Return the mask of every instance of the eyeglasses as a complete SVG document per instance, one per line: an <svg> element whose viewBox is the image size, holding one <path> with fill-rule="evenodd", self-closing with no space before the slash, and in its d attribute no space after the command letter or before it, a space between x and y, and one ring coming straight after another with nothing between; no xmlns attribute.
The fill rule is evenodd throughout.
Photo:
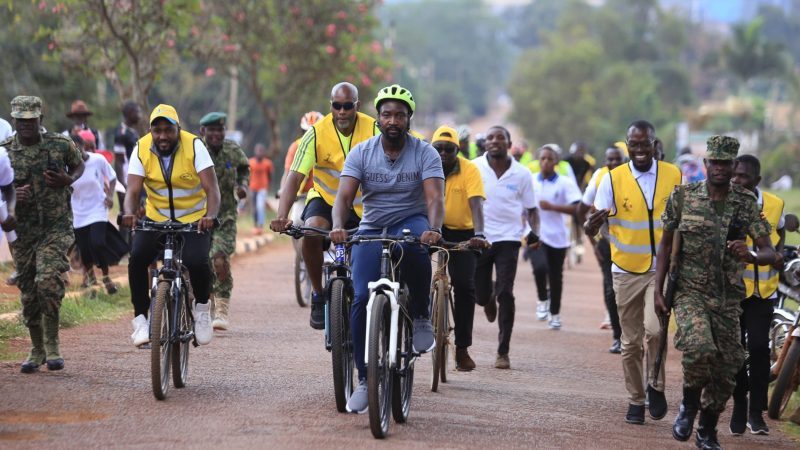
<svg viewBox="0 0 800 450"><path fill-rule="evenodd" d="M331 107L335 110L339 110L343 109L347 111L351 110L355 107L355 103L353 102L347 102L343 103L339 102L331 102Z"/></svg>
<svg viewBox="0 0 800 450"><path fill-rule="evenodd" d="M451 145L445 144L440 144L436 145L432 145L437 151L438 152L453 153L457 151L458 149L455 145L449 144Z"/></svg>
<svg viewBox="0 0 800 450"><path fill-rule="evenodd" d="M648 149L653 147L655 142L655 140L648 140L636 142L628 141L626 139L626 143L629 149L635 148L644 149Z"/></svg>

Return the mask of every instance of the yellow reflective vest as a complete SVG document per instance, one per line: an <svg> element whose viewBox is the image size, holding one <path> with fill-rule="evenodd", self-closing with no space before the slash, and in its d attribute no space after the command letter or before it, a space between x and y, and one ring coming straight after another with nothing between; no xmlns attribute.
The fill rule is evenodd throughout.
<svg viewBox="0 0 800 450"><path fill-rule="evenodd" d="M609 170L608 166L605 166L597 170L599 171L598 175L595 179L595 188L598 189L602 180L604 175L609 172Z"/></svg>
<svg viewBox="0 0 800 450"><path fill-rule="evenodd" d="M138 141L138 156L145 170L144 185L147 196L146 201L146 216L155 221L165 221L170 220L185 223L195 222L206 215L207 207L207 198L194 164L194 141L200 138L181 129L179 139L179 144L173 155L170 163L171 167L164 167L161 159L152 149L152 135L148 133Z"/></svg>
<svg viewBox="0 0 800 450"><path fill-rule="evenodd" d="M316 164L313 169L313 180L314 186L307 196L309 200L316 197L321 197L329 205L333 205L339 186L339 181L346 157L354 146L376 135L375 119L357 111L356 124L348 148L344 148L334 123L332 114L327 115L313 126L315 137ZM354 203L354 210L360 218L363 213L363 205L361 201L361 194L359 190Z"/></svg>
<svg viewBox="0 0 800 450"><path fill-rule="evenodd" d="M675 166L666 162L657 161L655 192L653 198L653 209L649 209L645 198L633 174L629 164L623 164L609 172L614 196L615 213L608 218L612 262L626 272L638 274L646 273L652 268L653 258L656 254L656 248L660 242L663 231L661 220L667 201L675 186L681 184L681 171Z"/></svg>
<svg viewBox="0 0 800 450"><path fill-rule="evenodd" d="M757 293L761 299L768 299L776 292L779 282L779 275L778 271L774 270L771 265L760 265L756 274L754 264L748 264L743 275L746 291L746 299ZM777 246L780 238L778 232L778 227L784 208L784 201L775 195L761 191L763 203L762 208L763 213L770 225L771 230L770 237L773 246ZM754 250L756 250L753 240L748 236L746 240L747 245Z"/></svg>

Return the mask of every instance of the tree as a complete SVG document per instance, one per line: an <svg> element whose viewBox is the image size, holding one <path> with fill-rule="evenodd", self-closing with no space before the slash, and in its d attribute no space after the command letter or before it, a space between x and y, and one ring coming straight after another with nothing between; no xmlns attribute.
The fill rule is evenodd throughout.
<svg viewBox="0 0 800 450"><path fill-rule="evenodd" d="M762 18L757 18L748 23L733 26L731 40L725 43L721 50L722 59L726 68L739 79L743 86L756 77L778 77L787 73L788 62L783 47L779 44L767 41L762 34L762 30L764 22Z"/></svg>

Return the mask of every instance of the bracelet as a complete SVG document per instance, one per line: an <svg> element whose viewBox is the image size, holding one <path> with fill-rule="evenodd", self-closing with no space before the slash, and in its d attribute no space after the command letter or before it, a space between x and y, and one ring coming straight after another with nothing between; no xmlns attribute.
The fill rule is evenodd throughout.
<svg viewBox="0 0 800 450"><path fill-rule="evenodd" d="M429 228L429 231L435 232L441 235L442 233L442 229L440 228Z"/></svg>
<svg viewBox="0 0 800 450"><path fill-rule="evenodd" d="M483 232L476 232L475 234L474 232L474 237L483 238L481 239L486 239L485 234L484 236Z"/></svg>

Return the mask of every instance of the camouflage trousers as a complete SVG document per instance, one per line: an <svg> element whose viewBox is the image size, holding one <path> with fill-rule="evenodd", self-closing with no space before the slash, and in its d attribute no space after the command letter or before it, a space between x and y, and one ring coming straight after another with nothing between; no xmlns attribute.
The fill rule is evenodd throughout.
<svg viewBox="0 0 800 450"><path fill-rule="evenodd" d="M62 232L51 232L32 237L20 238L11 244L12 255L15 263L18 275L17 284L21 292L22 315L26 326L30 328L41 326L42 315L46 315L57 319L60 306L65 293L65 283L61 274L69 269L66 253L74 240L73 230L71 228Z"/></svg>
<svg viewBox="0 0 800 450"><path fill-rule="evenodd" d="M703 390L701 404L702 408L718 413L722 412L735 387L735 377L745 360L745 353L741 343L739 319L741 313L740 298L724 298L690 290L676 293L674 307L675 317L678 328L675 338L675 347L683 352L682 359L684 378L684 386Z"/></svg>
<svg viewBox="0 0 800 450"><path fill-rule="evenodd" d="M227 219L222 222L219 228L215 229L213 233L209 256L213 270L214 281L212 291L215 298L225 298L230 299L233 286L230 259L236 248L236 239L237 229L236 220Z"/></svg>

